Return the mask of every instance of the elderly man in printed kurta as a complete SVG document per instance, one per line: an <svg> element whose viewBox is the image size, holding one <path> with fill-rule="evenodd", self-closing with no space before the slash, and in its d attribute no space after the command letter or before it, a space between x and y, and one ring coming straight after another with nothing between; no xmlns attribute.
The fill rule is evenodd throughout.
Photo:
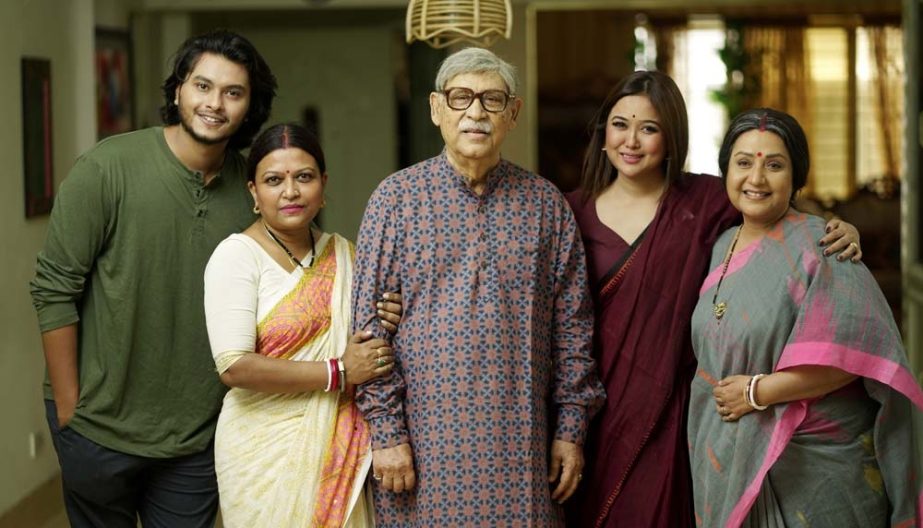
<svg viewBox="0 0 923 528"><path fill-rule="evenodd" d="M393 374L362 386L357 400L372 429L374 494L379 527L468 526L562 526L562 503L572 494L582 473L582 448L587 422L605 397L590 356L592 317L586 285L584 252L571 211L556 188L547 181L501 158L500 149L521 108L512 67L487 50L470 48L449 56L440 68L430 100L432 121L440 128L446 146L441 154L389 176L372 195L363 220L357 245L353 320L361 324L374 315L375 300L384 292L400 290L404 297L404 319L393 340L396 362Z"/></svg>

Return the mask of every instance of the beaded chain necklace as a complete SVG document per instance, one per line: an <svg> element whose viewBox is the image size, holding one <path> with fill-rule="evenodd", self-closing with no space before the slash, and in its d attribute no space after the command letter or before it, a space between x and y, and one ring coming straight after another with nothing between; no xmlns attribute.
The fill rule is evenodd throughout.
<svg viewBox="0 0 923 528"><path fill-rule="evenodd" d="M313 234L313 230L309 225L309 234L311 257L308 266L303 266L299 260L294 255L268 227L264 220L262 223L266 232L270 237L289 257L296 267L307 268L313 267L315 256L315 240Z"/></svg>
<svg viewBox="0 0 923 528"><path fill-rule="evenodd" d="M713 312L716 319L720 320L724 315L727 309L727 304L726 300L718 303L717 300L721 285L726 274L730 261L739 238L742 226L739 226L724 262L722 271L718 281L715 293L712 300L713 306Z"/></svg>

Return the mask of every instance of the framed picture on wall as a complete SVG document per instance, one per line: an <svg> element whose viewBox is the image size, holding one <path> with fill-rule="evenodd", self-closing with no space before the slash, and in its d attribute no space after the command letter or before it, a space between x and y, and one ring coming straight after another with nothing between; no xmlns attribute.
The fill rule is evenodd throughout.
<svg viewBox="0 0 923 528"><path fill-rule="evenodd" d="M131 68L132 55L130 34L126 31L102 28L97 28L95 32L95 62L97 126L99 139L132 130L134 126L134 112L133 87Z"/></svg>
<svg viewBox="0 0 923 528"><path fill-rule="evenodd" d="M51 63L49 59L23 57L21 63L22 86L23 166L24 170L25 210L26 218L49 213L52 207L54 189L52 137Z"/></svg>

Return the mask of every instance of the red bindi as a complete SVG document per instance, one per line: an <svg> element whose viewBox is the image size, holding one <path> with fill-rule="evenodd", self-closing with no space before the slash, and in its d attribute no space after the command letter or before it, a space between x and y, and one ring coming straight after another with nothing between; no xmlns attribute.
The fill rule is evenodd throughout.
<svg viewBox="0 0 923 528"><path fill-rule="evenodd" d="M762 152L757 152L757 156L759 157L762 157Z"/></svg>

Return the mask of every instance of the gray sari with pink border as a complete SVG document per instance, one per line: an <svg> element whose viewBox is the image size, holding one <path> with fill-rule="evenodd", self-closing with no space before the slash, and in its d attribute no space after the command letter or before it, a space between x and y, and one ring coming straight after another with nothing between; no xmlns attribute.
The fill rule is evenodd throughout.
<svg viewBox="0 0 923 528"><path fill-rule="evenodd" d="M720 300L727 300L727 313L719 321L713 314L712 299L735 228L725 232L716 244L692 322L692 335L699 368L692 384L688 427L696 519L699 526L820 527L920 526L921 496L912 433L912 416L923 410L923 393L912 375L891 311L873 277L863 264L840 263L823 255L816 242L824 233L824 221L791 210L769 234L740 251L731 260L720 289ZM723 422L717 414L712 392L717 381L729 375L769 373L803 365L832 366L859 376L856 381L821 398L774 405L765 411L749 413L736 422Z"/></svg>

